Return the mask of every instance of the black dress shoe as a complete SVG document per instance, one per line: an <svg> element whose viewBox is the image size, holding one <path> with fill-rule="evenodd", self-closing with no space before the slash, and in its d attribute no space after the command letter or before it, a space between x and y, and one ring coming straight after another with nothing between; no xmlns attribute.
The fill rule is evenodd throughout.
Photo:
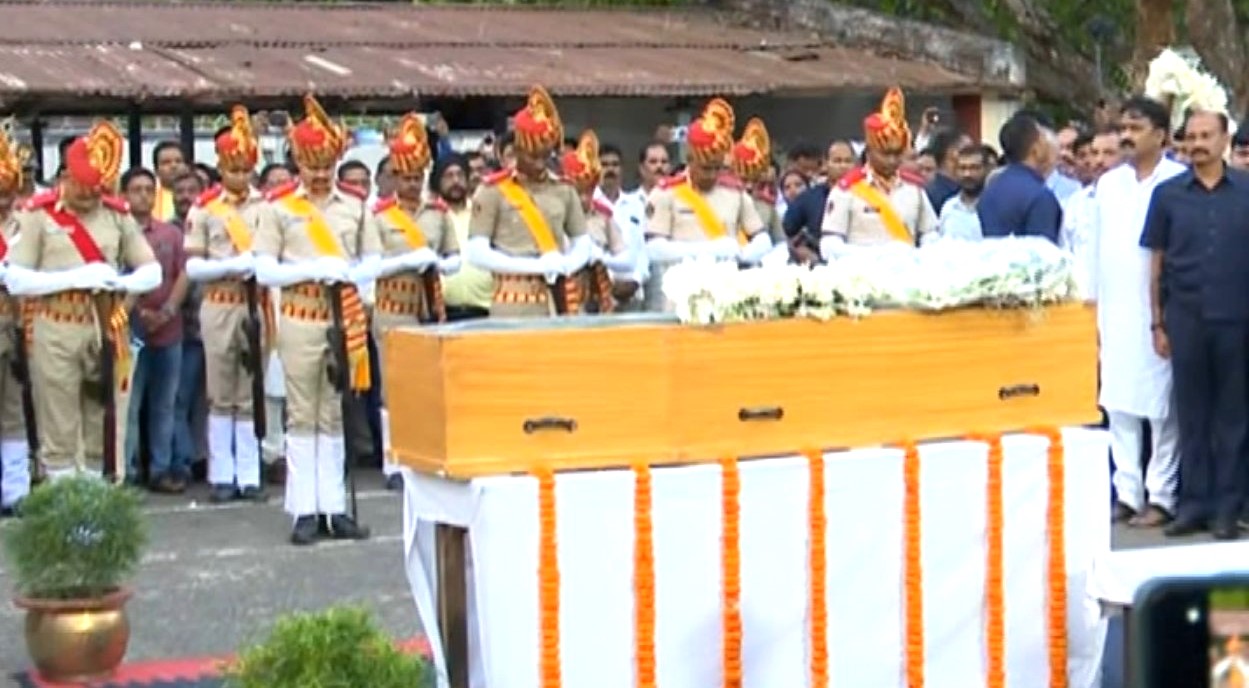
<svg viewBox="0 0 1249 688"><path fill-rule="evenodd" d="M320 519L315 516L302 516L297 518L292 531L291 538L291 543L298 546L305 546L313 544L318 540L318 530L317 523Z"/></svg>
<svg viewBox="0 0 1249 688"><path fill-rule="evenodd" d="M328 522L328 526L330 537L337 540L364 540L370 538L370 532L369 528L359 525L352 519L345 515L334 515L329 517Z"/></svg>
<svg viewBox="0 0 1249 688"><path fill-rule="evenodd" d="M1112 512L1112 523L1119 523L1128 522L1138 514L1135 510L1121 502L1115 502Z"/></svg>
<svg viewBox="0 0 1249 688"><path fill-rule="evenodd" d="M1230 541L1237 540L1239 536L1239 529L1235 518L1220 518L1214 522L1211 528L1211 533L1214 539L1222 541Z"/></svg>
<svg viewBox="0 0 1249 688"><path fill-rule="evenodd" d="M210 494L210 502L218 504L229 502L236 498L237 492L236 488L232 485L221 485L213 485Z"/></svg>
<svg viewBox="0 0 1249 688"><path fill-rule="evenodd" d="M249 486L241 489L237 494L236 499L261 503L267 502L268 496L266 492L262 488L254 486Z"/></svg>
<svg viewBox="0 0 1249 688"><path fill-rule="evenodd" d="M404 482L402 474L394 474L387 477L385 486L388 491L401 491L404 487Z"/></svg>
<svg viewBox="0 0 1249 688"><path fill-rule="evenodd" d="M1168 537L1180 537L1203 532L1208 529L1208 524L1205 520L1188 517L1181 517L1173 521L1163 529L1163 533Z"/></svg>

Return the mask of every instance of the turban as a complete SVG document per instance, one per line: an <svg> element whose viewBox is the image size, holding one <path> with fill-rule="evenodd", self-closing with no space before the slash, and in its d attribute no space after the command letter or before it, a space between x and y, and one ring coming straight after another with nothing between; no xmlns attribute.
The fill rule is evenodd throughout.
<svg viewBox="0 0 1249 688"><path fill-rule="evenodd" d="M0 127L0 193L9 194L16 192L22 187L24 168L27 161L28 151L21 150L12 140L7 131Z"/></svg>
<svg viewBox="0 0 1249 688"><path fill-rule="evenodd" d="M391 164L395 173L402 175L420 175L431 162L432 155L426 130L422 120L416 113L407 113L400 121L396 129L389 133L388 142Z"/></svg>
<svg viewBox="0 0 1249 688"><path fill-rule="evenodd" d="M576 149L564 154L561 161L561 168L563 176L579 189L594 188L601 177L602 167L599 155L599 142L595 133L591 130L586 130L581 135Z"/></svg>
<svg viewBox="0 0 1249 688"><path fill-rule="evenodd" d="M871 114L864 120L865 142L869 147L879 150L903 150L909 148L911 141L911 132L906 121L904 97L900 88L894 87L887 92L882 102L880 111Z"/></svg>
<svg viewBox="0 0 1249 688"><path fill-rule="evenodd" d="M66 150L65 168L71 180L84 187L95 190L111 190L115 188L120 172L124 140L120 132L109 121L100 121L95 124L87 134L74 140Z"/></svg>
<svg viewBox="0 0 1249 688"><path fill-rule="evenodd" d="M217 136L214 143L219 167L240 168L251 168L256 165L258 158L258 148L257 141L252 129L250 115L245 107L236 104L230 111L230 128Z"/></svg>
<svg viewBox="0 0 1249 688"><path fill-rule="evenodd" d="M330 167L336 162L346 148L348 138L345 128L340 124L333 122L311 94L304 97L305 118L288 130L288 138L293 158L299 165L309 167Z"/></svg>
<svg viewBox="0 0 1249 688"><path fill-rule="evenodd" d="M689 125L687 139L690 157L699 162L704 163L718 161L722 163L733 147L733 130L735 126L735 116L731 106L722 98L714 98L705 107L700 117Z"/></svg>
<svg viewBox="0 0 1249 688"><path fill-rule="evenodd" d="M562 143L563 135L562 123L555 105L548 92L542 86L533 86L530 91L526 105L514 116L515 148L530 153L544 153L554 149Z"/></svg>
<svg viewBox="0 0 1249 688"><path fill-rule="evenodd" d="M744 181L752 182L761 178L770 166L770 139L767 131L762 121L758 118L752 118L747 122L741 138L733 147L731 164L733 172Z"/></svg>

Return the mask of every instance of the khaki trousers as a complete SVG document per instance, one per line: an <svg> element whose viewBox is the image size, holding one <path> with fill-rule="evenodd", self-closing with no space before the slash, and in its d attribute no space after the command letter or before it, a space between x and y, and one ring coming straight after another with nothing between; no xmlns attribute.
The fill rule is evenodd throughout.
<svg viewBox="0 0 1249 688"><path fill-rule="evenodd" d="M200 311L202 337L205 351L206 385L211 413L215 415L232 416L240 420L252 418L252 374L244 364L244 356L249 352L245 329L248 315L241 284L229 283L220 286L211 284L206 291Z"/></svg>
<svg viewBox="0 0 1249 688"><path fill-rule="evenodd" d="M490 312L490 317L549 317L555 315L554 305L550 297L550 289L542 276L526 275L512 275L496 274L494 294Z"/></svg>
<svg viewBox="0 0 1249 688"><path fill-rule="evenodd" d="M30 363L32 386L40 443L40 460L46 472L52 476L72 471L100 472L102 468L104 433L104 408L99 398L101 341L92 304L87 296L75 292L46 298L34 321ZM115 453L119 478L124 475L125 422L116 422ZM127 417L129 395L116 391L115 420L122 421Z"/></svg>
<svg viewBox="0 0 1249 688"><path fill-rule="evenodd" d="M0 440L18 440L25 441L25 427L26 423L22 407L22 387L14 372L17 354L17 336L15 320L11 317L0 316Z"/></svg>

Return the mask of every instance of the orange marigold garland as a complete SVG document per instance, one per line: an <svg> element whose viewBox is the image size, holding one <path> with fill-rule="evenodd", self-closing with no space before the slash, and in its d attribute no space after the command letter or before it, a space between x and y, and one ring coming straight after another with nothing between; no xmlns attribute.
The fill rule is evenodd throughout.
<svg viewBox="0 0 1249 688"><path fill-rule="evenodd" d="M740 606L741 583L740 578L740 480L737 459L731 456L721 458L722 487L722 607L723 688L741 688L743 679L742 646L743 624Z"/></svg>
<svg viewBox="0 0 1249 688"><path fill-rule="evenodd" d="M970 439L988 443L986 525L985 635L987 659L987 688L1006 688L1004 545L1003 462L1003 451L1001 435L973 435Z"/></svg>
<svg viewBox="0 0 1249 688"><path fill-rule="evenodd" d="M1031 432L1047 437L1049 441L1047 460L1048 494L1047 516L1048 546L1047 579L1048 586L1047 605L1047 624L1050 678L1049 683L1050 688L1068 688L1067 605L1067 580L1065 528L1065 451L1061 429L1054 427L1044 427Z"/></svg>
<svg viewBox="0 0 1249 688"><path fill-rule="evenodd" d="M562 666L560 652L560 577L557 546L555 479L553 470L541 466L533 472L538 481L539 493L540 546L539 567L540 673L540 684L542 688L560 688L562 681Z"/></svg>
<svg viewBox="0 0 1249 688"><path fill-rule="evenodd" d="M808 461L809 477L809 498L808 517L809 539L808 554L809 570L808 574L810 615L809 623L810 639L810 688L828 688L829 655L827 634L826 557L826 539L827 521L825 509L825 462L823 450L811 449L804 452Z"/></svg>
<svg viewBox="0 0 1249 688"><path fill-rule="evenodd" d="M907 688L924 688L925 676L924 607L923 594L920 457L918 446L912 441L905 441L899 444L904 451L904 619L905 630L904 651L905 655L904 670Z"/></svg>
<svg viewBox="0 0 1249 688"><path fill-rule="evenodd" d="M635 541L634 550L635 648L635 688L656 688L655 627L655 578L653 544L652 481L650 468L645 462L636 462L633 467L635 477L634 510Z"/></svg>

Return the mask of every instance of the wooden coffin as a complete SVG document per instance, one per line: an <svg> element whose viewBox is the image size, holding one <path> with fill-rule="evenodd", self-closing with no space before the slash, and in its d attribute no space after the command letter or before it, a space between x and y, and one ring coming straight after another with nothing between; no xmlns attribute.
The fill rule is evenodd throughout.
<svg viewBox="0 0 1249 688"><path fill-rule="evenodd" d="M1079 424L1097 421L1095 312L1089 307L1071 304L1039 312L971 309L934 314L906 312L877 313L858 321L842 318L826 322L798 319L704 327L680 325L661 316L589 318L541 322L506 321L391 331L384 344L384 390L390 414L392 450L399 461L420 470L461 478L527 471L541 461L559 469L624 467L639 458L658 464L713 460L723 455L760 456L793 453L807 447L865 446L900 440L954 437L970 432L1007 431L1043 424Z"/></svg>

